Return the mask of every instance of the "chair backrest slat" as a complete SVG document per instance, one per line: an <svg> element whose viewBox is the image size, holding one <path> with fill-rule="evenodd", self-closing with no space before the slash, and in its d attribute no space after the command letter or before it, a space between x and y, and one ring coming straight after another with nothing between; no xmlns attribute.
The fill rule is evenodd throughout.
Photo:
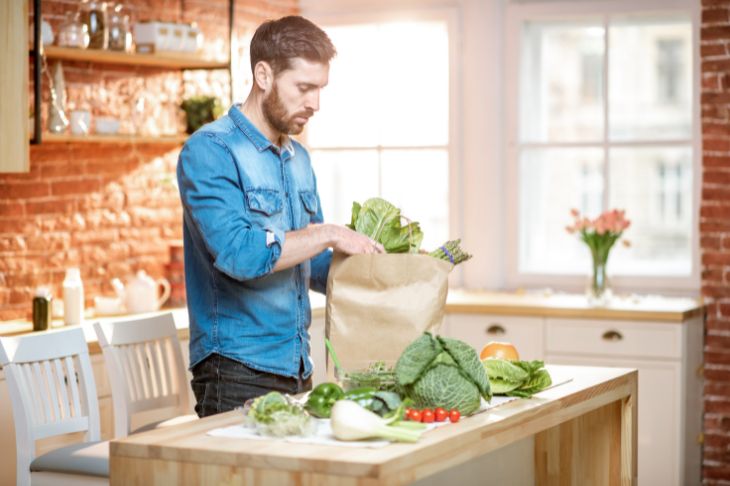
<svg viewBox="0 0 730 486"><path fill-rule="evenodd" d="M162 387L162 383L160 379L158 355L157 350L157 341L153 341L151 342L145 342L144 344L146 356L148 357L150 369L149 374L152 392L152 396L160 396L165 393Z"/></svg>
<svg viewBox="0 0 730 486"><path fill-rule="evenodd" d="M71 417L71 409L69 401L68 389L66 385L62 379L65 376L63 370L62 363L60 359L53 359L52 361L54 366L55 374L59 381L59 397L61 408L61 413L63 417L67 419Z"/></svg>
<svg viewBox="0 0 730 486"><path fill-rule="evenodd" d="M31 364L31 371L32 377L40 404L39 411L40 411L39 420L42 423L50 422L49 418L50 406L46 391L47 389L46 383L44 383L44 378L42 375L39 363L35 362Z"/></svg>
<svg viewBox="0 0 730 486"><path fill-rule="evenodd" d="M138 343L133 345L134 353L140 374L141 378L141 386L143 391L143 395L146 400L154 396L149 380L150 376L149 370L150 368L146 354L144 343Z"/></svg>
<svg viewBox="0 0 730 486"><path fill-rule="evenodd" d="M60 412L59 403L60 397L56 383L56 375L52 372L51 362L47 361L43 361L43 371L48 383L50 401L53 414L54 420L58 421L62 419L63 417Z"/></svg>
<svg viewBox="0 0 730 486"><path fill-rule="evenodd" d="M72 357L66 357L64 360L66 367L66 385L71 389L72 403L72 407L71 416L76 417L81 415L82 411L81 407L80 396L76 379L76 373L74 363Z"/></svg>
<svg viewBox="0 0 730 486"><path fill-rule="evenodd" d="M172 408L170 417L188 413L189 388L173 316L167 313L155 317L116 322L96 323L94 327L104 352L106 365L112 382L112 391L115 413L120 410L127 412L127 418L115 417L115 434L117 438L130 433L131 418L135 413Z"/></svg>

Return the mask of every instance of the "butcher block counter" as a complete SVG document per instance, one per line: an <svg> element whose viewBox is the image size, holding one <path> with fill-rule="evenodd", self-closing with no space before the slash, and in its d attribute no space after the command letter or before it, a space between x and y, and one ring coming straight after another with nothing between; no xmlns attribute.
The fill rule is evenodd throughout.
<svg viewBox="0 0 730 486"><path fill-rule="evenodd" d="M380 448L356 448L294 443L271 439L253 440L214 437L206 434L210 430L241 423L241 411L229 412L189 423L139 434L110 442L111 484L211 484L262 485L277 484L358 485L445 484L492 484L511 465L508 458L486 475L465 474L467 463L479 463L515 443L528 444L532 449L511 461L516 475L512 481L500 484L630 485L637 483L637 372L631 369L565 366L549 366L553 377L571 377L571 381L544 391L530 399L516 400L428 432L415 444L393 444Z"/></svg>

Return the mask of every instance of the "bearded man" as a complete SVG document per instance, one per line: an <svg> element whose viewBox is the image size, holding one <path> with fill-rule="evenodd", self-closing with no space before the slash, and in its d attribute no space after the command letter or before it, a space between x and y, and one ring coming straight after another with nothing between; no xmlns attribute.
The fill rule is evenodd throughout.
<svg viewBox="0 0 730 486"><path fill-rule="evenodd" d="M247 400L274 390L292 394L310 390L312 369L309 329L311 317L308 289L324 293L332 250L352 254L384 252L382 246L346 227L324 223L314 174L306 148L289 136L301 133L309 118L319 109L320 92L328 84L329 64L336 51L326 33L304 17L290 16L259 25L249 47L254 84L245 103L231 107L226 115L196 131L185 144L178 159L177 174L182 204L187 302L190 326L190 363L197 414L202 417L234 409Z"/></svg>

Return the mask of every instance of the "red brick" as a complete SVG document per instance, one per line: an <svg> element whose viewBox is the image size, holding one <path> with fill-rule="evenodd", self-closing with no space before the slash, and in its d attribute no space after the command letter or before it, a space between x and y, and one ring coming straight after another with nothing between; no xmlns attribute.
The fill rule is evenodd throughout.
<svg viewBox="0 0 730 486"><path fill-rule="evenodd" d="M52 185L52 193L59 196L75 194L86 194L100 190L101 185L98 180L81 179L83 180L77 180L54 182Z"/></svg>
<svg viewBox="0 0 730 486"><path fill-rule="evenodd" d="M702 205L700 209L700 218L710 218L725 219L730 220L730 206L710 205Z"/></svg>
<svg viewBox="0 0 730 486"><path fill-rule="evenodd" d="M715 9L703 9L701 17L703 24L710 23L717 23L728 22L729 18L728 14L728 10L723 8L717 8ZM706 54L702 53L702 57Z"/></svg>
<svg viewBox="0 0 730 486"><path fill-rule="evenodd" d="M718 6L730 6L730 0L701 0L701 4L703 9L706 8Z"/></svg>
<svg viewBox="0 0 730 486"><path fill-rule="evenodd" d="M705 345L708 350L722 351L723 349L730 350L730 336L714 335L708 335L705 339Z"/></svg>
<svg viewBox="0 0 730 486"><path fill-rule="evenodd" d="M705 362L715 364L730 365L730 353L719 351L705 351ZM727 395L730 396L730 393Z"/></svg>
<svg viewBox="0 0 730 486"><path fill-rule="evenodd" d="M714 380L719 381L730 382L730 366L705 364L705 369L704 374L705 380Z"/></svg>
<svg viewBox="0 0 730 486"><path fill-rule="evenodd" d="M708 251L702 254L702 265L730 265L730 253L714 252Z"/></svg>
<svg viewBox="0 0 730 486"><path fill-rule="evenodd" d="M702 197L703 201L707 202L722 201L726 201L730 200L730 187L714 187L709 185L703 186L702 191Z"/></svg>
<svg viewBox="0 0 730 486"><path fill-rule="evenodd" d="M47 182L39 181L41 182L22 182L4 183L0 184L0 199L24 199L42 197L50 195L50 188Z"/></svg>
<svg viewBox="0 0 730 486"><path fill-rule="evenodd" d="M728 152L730 149L730 140L722 139L709 139L705 138L703 141L703 150L706 152Z"/></svg>
<svg viewBox="0 0 730 486"><path fill-rule="evenodd" d="M700 221L700 230L701 234L720 232L730 231L730 222L716 221Z"/></svg>
<svg viewBox="0 0 730 486"><path fill-rule="evenodd" d="M727 55L726 50L724 44L704 44L700 46L701 56L702 58L726 56ZM703 75L702 83L704 88L706 81L708 86L713 87L719 87L719 80L716 75L711 76L711 80L707 77ZM714 81L715 84L713 84L709 81Z"/></svg>
<svg viewBox="0 0 730 486"><path fill-rule="evenodd" d="M730 169L730 156L715 156L705 155L703 158L703 166L706 167ZM728 135L730 135L730 126L727 127Z"/></svg>
<svg viewBox="0 0 730 486"><path fill-rule="evenodd" d="M720 250L722 246L722 236L705 236L703 235L700 239L700 246L703 251L714 250Z"/></svg>
<svg viewBox="0 0 730 486"><path fill-rule="evenodd" d="M25 213L25 206L24 202L20 201L11 201L9 202L0 202L0 217L7 216L23 216Z"/></svg>
<svg viewBox="0 0 730 486"><path fill-rule="evenodd" d="M730 465L714 466L703 465L703 477L706 479L716 479L727 480L730 476ZM719 485L723 483L715 483ZM724 480L723 482L727 484Z"/></svg>

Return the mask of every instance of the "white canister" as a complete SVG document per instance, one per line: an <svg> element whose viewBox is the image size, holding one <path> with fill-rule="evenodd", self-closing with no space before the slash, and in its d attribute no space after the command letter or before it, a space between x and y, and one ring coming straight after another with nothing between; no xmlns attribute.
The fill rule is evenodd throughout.
<svg viewBox="0 0 730 486"><path fill-rule="evenodd" d="M75 110L71 112L70 123L70 128L72 133L76 135L88 135L90 130L91 120L91 113L87 110Z"/></svg>
<svg viewBox="0 0 730 486"><path fill-rule="evenodd" d="M84 311L84 291L79 268L71 268L67 269L63 285L64 317L64 321L66 325L78 325L82 323Z"/></svg>

